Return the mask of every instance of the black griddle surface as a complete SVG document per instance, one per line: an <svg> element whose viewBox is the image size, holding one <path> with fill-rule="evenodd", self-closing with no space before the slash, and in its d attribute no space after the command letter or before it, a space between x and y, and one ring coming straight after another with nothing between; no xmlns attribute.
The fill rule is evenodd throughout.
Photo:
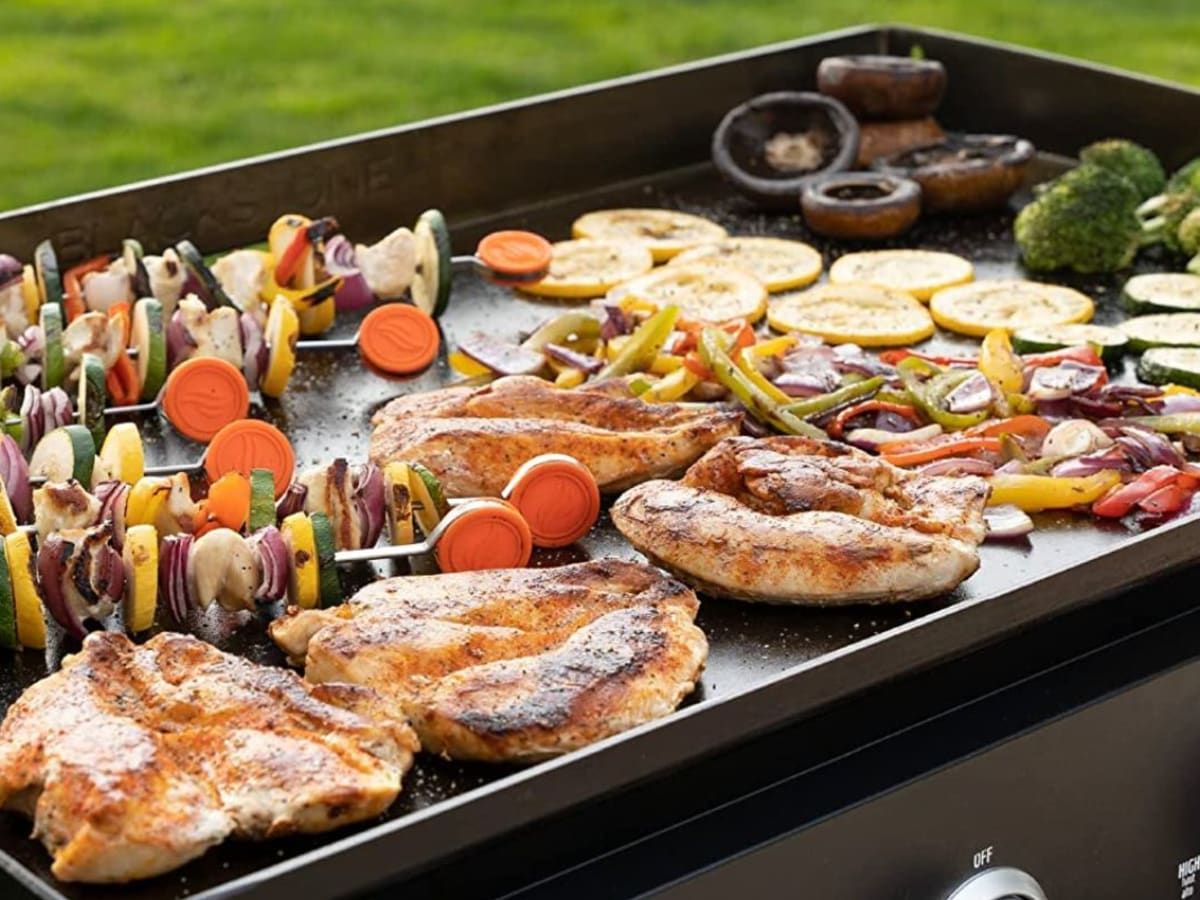
<svg viewBox="0 0 1200 900"><path fill-rule="evenodd" d="M698 621L710 639L711 652L700 686L687 705L719 700L744 691L779 673L957 602L992 597L1110 551L1131 537L1122 526L1070 515L1043 515L1029 544L984 545L980 570L951 596L932 603L827 610L761 606L704 598ZM476 329L513 339L551 315L578 304L527 298L459 271L448 312L441 321L445 345L436 366L417 378L387 379L367 370L354 352L303 355L284 399L252 408L252 415L270 420L292 437L299 469L342 454L353 462L366 458L372 411L394 396L436 388L453 380L444 353ZM827 267L838 255L860 249L904 247L948 250L973 260L977 278L1023 277L1011 239L1012 212L973 218L926 218L903 238L872 245L827 241L808 233L799 215L761 214L722 183L710 166L701 166L583 194L509 215L463 224L454 231L458 253L491 227L531 228L555 240L568 237L570 222L583 211L614 206L648 206L680 209L713 218L734 234L763 234L809 241L822 251ZM49 872L49 855L29 837L29 821L15 814L0 814L0 849L69 898L155 898L191 895L391 819L405 817L506 777L514 768L450 763L422 754L408 777L399 800L381 820L321 836L249 844L230 840L184 868L151 881L110 888L56 883ZM277 608L255 617L214 612L191 623L194 631L224 649L267 664L284 665L282 656L266 639L264 627ZM73 650L54 636L44 658L33 652L0 655L0 701L5 709L27 686L57 666L62 654ZM551 565L608 555L639 558L605 517L578 547L538 554L535 564ZM178 438L164 421L144 419L148 462L196 460L204 448ZM1055 277L1049 280L1079 288L1097 300L1097 323L1118 321L1117 292L1127 273L1119 277ZM939 332L923 349L974 351L978 343ZM347 587L371 578L370 567L342 570ZM334 335L352 335L358 323L340 316ZM1043 157L1038 165L1041 176L1056 170L1062 161ZM332 208L304 210L307 214L339 214ZM1139 271L1162 268L1143 258ZM432 571L427 564L417 564L414 572ZM396 838L397 853L403 853L403 838Z"/></svg>

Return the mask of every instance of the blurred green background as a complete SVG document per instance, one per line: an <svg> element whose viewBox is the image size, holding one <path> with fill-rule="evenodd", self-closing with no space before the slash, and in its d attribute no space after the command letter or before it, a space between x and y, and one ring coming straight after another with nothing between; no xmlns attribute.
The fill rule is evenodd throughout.
<svg viewBox="0 0 1200 900"><path fill-rule="evenodd" d="M0 210L89 190L798 36L872 21L899 21L957 30L1042 48L1200 85L1200 4L1195 0L900 0L885 4L863 0L657 0L570 0L566 2L435 0L283 0L0 0Z"/></svg>

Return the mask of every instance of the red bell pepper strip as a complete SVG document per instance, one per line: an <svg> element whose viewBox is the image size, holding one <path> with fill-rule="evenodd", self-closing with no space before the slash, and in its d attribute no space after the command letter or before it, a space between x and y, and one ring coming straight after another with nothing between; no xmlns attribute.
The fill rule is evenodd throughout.
<svg viewBox="0 0 1200 900"><path fill-rule="evenodd" d="M721 326L724 331L733 335L733 341L730 347L730 355L734 356L743 349L754 345L757 339L753 329L745 319L739 319Z"/></svg>
<svg viewBox="0 0 1200 900"><path fill-rule="evenodd" d="M83 277L88 274L105 270L111 263L111 257L103 255L81 263L67 270L63 276L64 302L64 312L68 323L87 311L83 295Z"/></svg>
<svg viewBox="0 0 1200 900"><path fill-rule="evenodd" d="M1168 515L1181 510L1194 492L1187 490L1178 483L1173 483L1160 488L1138 503L1139 507L1149 513L1157 515Z"/></svg>
<svg viewBox="0 0 1200 900"><path fill-rule="evenodd" d="M879 354L879 359L889 365L896 365L905 358L914 357L934 364L946 366L978 366L978 357L966 357L934 355L908 349L894 349L884 351Z"/></svg>
<svg viewBox="0 0 1200 900"><path fill-rule="evenodd" d="M1098 366L1105 365L1091 344L1077 347L1066 348L1045 353L1024 355L1020 358L1027 368L1037 368L1054 366L1069 360L1089 365Z"/></svg>
<svg viewBox="0 0 1200 900"><path fill-rule="evenodd" d="M832 438L840 438L844 434L845 426L856 417L871 412L891 412L903 416L919 426L922 420L918 411L912 405L870 399L851 406L838 413L825 429Z"/></svg>
<svg viewBox="0 0 1200 900"><path fill-rule="evenodd" d="M683 361L683 366L703 380L715 380L714 374L710 368L706 366L696 351L691 351L684 356Z"/></svg>
<svg viewBox="0 0 1200 900"><path fill-rule="evenodd" d="M1004 435L1031 437L1043 436L1050 431L1051 425L1047 420L1039 416L1028 414L995 420L989 420L977 426L964 430L962 434L975 436L998 437Z"/></svg>
<svg viewBox="0 0 1200 900"><path fill-rule="evenodd" d="M1127 514L1136 506L1142 506L1153 497L1168 488L1177 488L1184 494L1175 509L1179 509L1190 494L1195 491L1200 479L1170 466L1156 466L1143 473L1130 483L1118 486L1093 504L1092 513L1098 516L1108 518L1120 518ZM1175 492L1166 492L1152 501L1161 511L1175 511L1167 508L1176 498Z"/></svg>
<svg viewBox="0 0 1200 900"><path fill-rule="evenodd" d="M120 346L124 348L129 345L131 331L130 308L128 303L116 303L109 307L108 314L110 327L118 330L121 335Z"/></svg>
<svg viewBox="0 0 1200 900"><path fill-rule="evenodd" d="M275 282L282 287L288 287L297 270L304 255L310 248L311 244L308 227L298 228L276 264L274 274Z"/></svg>
<svg viewBox="0 0 1200 900"><path fill-rule="evenodd" d="M982 437L962 437L956 436L954 440L933 442L923 446L919 444L908 444L903 448L896 448L892 445L884 445L880 456L891 464L902 467L917 465L948 457L961 456L977 452L1001 452L1001 443L998 438Z"/></svg>
<svg viewBox="0 0 1200 900"><path fill-rule="evenodd" d="M105 380L107 393L115 406L124 406L136 404L140 395L140 386L136 370L131 359L122 351L117 357L115 363L107 372Z"/></svg>

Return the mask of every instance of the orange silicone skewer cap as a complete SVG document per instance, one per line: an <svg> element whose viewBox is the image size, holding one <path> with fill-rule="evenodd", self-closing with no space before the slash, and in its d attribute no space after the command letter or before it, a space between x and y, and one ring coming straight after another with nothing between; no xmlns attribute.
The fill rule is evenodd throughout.
<svg viewBox="0 0 1200 900"><path fill-rule="evenodd" d="M532 554L533 542L529 526L520 512L507 502L494 498L481 498L464 503L452 509L445 520L434 550L436 561L443 572L449 572L522 567L528 564Z"/></svg>
<svg viewBox="0 0 1200 900"><path fill-rule="evenodd" d="M360 352L369 364L386 373L397 375L415 374L428 368L436 358L440 345L440 337L436 323L426 312L406 304L394 303L380 306L367 315L361 325L358 338Z"/></svg>
<svg viewBox="0 0 1200 900"><path fill-rule="evenodd" d="M236 471L248 477L253 468L269 469L273 473L276 499L282 495L291 482L295 467L294 451L286 435L269 423L254 419L243 419L226 425L213 437L206 451L204 461L205 471L211 483L230 471Z"/></svg>
<svg viewBox="0 0 1200 900"><path fill-rule="evenodd" d="M544 454L528 461L517 470L502 495L518 509L528 523L536 546L550 548L570 545L585 536L596 522L600 511L600 494L595 478L588 468L572 457L560 454Z"/></svg>
<svg viewBox="0 0 1200 900"><path fill-rule="evenodd" d="M544 275L550 266L552 257L552 246L546 239L532 232L516 230L505 230L492 233L484 237L477 246L476 257L488 269L501 278L510 278L517 281L527 281Z"/></svg>
<svg viewBox="0 0 1200 900"><path fill-rule="evenodd" d="M229 423L245 417L249 409L249 392L243 375L239 369L226 360L213 357L195 357L181 363L172 370L166 382L162 400L162 407L168 419L179 432L190 439L200 442L207 442L223 427Z"/></svg>

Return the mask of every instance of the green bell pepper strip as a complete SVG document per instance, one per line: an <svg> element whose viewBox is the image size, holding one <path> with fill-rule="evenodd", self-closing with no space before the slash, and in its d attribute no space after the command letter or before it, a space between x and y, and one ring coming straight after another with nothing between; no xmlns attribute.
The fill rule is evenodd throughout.
<svg viewBox="0 0 1200 900"><path fill-rule="evenodd" d="M847 384L830 392L789 403L782 408L794 415L802 418L823 413L873 394L885 383L886 379L882 376L874 376L864 380Z"/></svg>
<svg viewBox="0 0 1200 900"><path fill-rule="evenodd" d="M595 381L621 376L637 370L654 359L670 335L679 314L679 308L675 306L665 306L647 319L631 334L615 358L595 375Z"/></svg>
<svg viewBox="0 0 1200 900"><path fill-rule="evenodd" d="M950 431L962 430L979 424L989 418L990 410L986 409L972 413L958 414L947 411L943 405L945 397L974 372L959 370L943 371L936 366L917 357L907 357L898 363L897 370L912 402L933 422ZM924 382L920 377L923 373L932 376Z"/></svg>
<svg viewBox="0 0 1200 900"><path fill-rule="evenodd" d="M718 382L725 386L753 416L785 433L819 439L827 439L825 432L789 412L773 400L739 370L727 353L723 339L730 337L714 329L704 329L698 347L702 361L713 373Z"/></svg>
<svg viewBox="0 0 1200 900"><path fill-rule="evenodd" d="M1166 434L1183 434L1200 435L1200 413L1191 412L1166 415L1135 416L1122 419L1122 424L1139 425Z"/></svg>

